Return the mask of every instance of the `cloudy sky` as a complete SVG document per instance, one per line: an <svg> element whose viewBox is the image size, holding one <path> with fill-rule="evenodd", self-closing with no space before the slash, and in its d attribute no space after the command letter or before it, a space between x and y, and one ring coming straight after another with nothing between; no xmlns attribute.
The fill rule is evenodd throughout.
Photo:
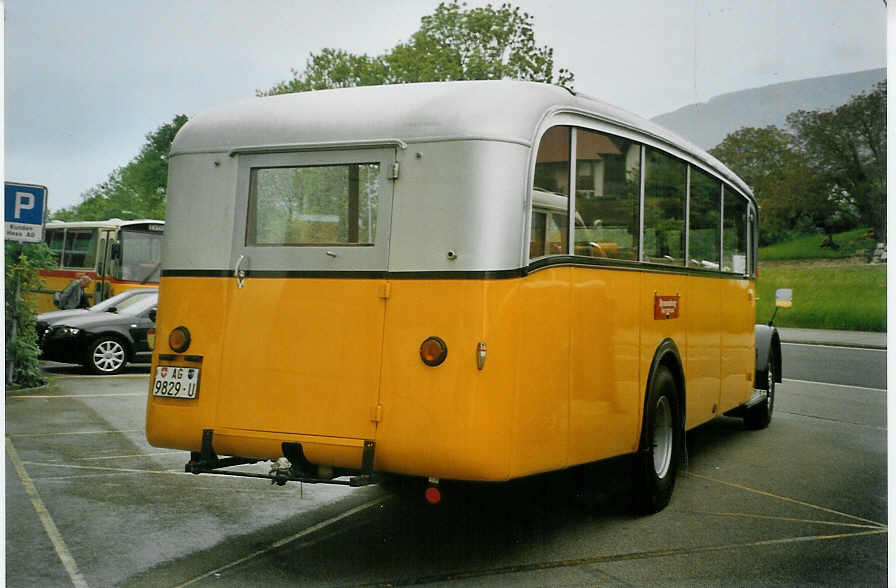
<svg viewBox="0 0 896 588"><path fill-rule="evenodd" d="M214 105L253 97L255 92L290 77L290 68L303 69L309 53L331 46L357 53L381 54L416 31L421 17L434 11L438 0L104 0L6 0L4 39L5 73L5 179L47 185L51 211L77 203L83 193L135 156L149 133L181 112L190 116ZM555 66L573 70L577 89L650 118L724 93L781 82L878 68L886 65L886 9L882 0L641 0L632 3L613 0L519 0L512 3L534 16L537 44L554 47ZM468 0L469 7L487 3Z"/></svg>

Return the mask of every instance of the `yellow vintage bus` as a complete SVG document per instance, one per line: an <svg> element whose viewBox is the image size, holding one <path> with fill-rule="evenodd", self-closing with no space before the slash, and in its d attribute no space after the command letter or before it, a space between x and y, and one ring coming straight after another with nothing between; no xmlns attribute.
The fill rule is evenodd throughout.
<svg viewBox="0 0 896 588"><path fill-rule="evenodd" d="M180 130L172 146L156 344L147 407L146 435L151 445L191 451L186 471L245 474L229 466L271 459L269 478L361 485L392 474L425 480L427 499L437 502L445 480L499 482L629 454L634 461L635 508L652 513L667 505L684 451L684 432L728 411L736 411L752 429L768 426L781 373L780 346L775 328L753 324L756 288L757 204L748 186L715 158L653 123L579 93L549 85L511 81L468 81L338 89L256 99L196 116Z"/></svg>
<svg viewBox="0 0 896 588"><path fill-rule="evenodd" d="M88 275L92 281L85 290L90 304L94 304L128 289L143 287L156 287L159 281L164 221L144 219L136 220L123 220L115 218L103 221L81 221L73 222L51 221L45 225L45 241L53 253L57 262L55 268L40 270L40 275L44 283L41 289L28 294L35 301L38 313L56 310L53 301L53 294L62 290L81 275Z"/></svg>

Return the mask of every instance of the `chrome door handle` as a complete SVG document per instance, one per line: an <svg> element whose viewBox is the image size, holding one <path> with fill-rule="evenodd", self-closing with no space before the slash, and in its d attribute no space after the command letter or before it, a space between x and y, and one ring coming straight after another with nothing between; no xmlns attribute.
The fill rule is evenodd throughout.
<svg viewBox="0 0 896 588"><path fill-rule="evenodd" d="M240 255L235 265L234 272L234 277L237 277L238 288L243 288L244 282L246 275L246 271L240 268L246 257L245 255Z"/></svg>

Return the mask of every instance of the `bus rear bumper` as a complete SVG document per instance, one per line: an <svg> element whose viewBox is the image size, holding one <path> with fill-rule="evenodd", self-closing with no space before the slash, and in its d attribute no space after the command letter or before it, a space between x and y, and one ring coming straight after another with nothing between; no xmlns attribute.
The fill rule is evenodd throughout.
<svg viewBox="0 0 896 588"><path fill-rule="evenodd" d="M232 433L223 433L218 435L211 429L204 429L202 435L201 451L191 453L191 458L185 465L185 472L196 474L207 473L211 474L268 479L279 485L292 481L308 483L325 483L358 487L374 483L373 470L375 451L375 442L371 440L360 440L360 456L355 467L324 465L310 462L306 454L306 445L310 449L313 443L304 445L297 441L284 441L280 443L282 454L274 463L267 474L226 469L234 466L257 463L267 458L232 456L220 458L214 445L220 441L220 445L225 448L237 440ZM347 445L336 445L342 449L351 448L356 445L353 440L345 440ZM320 453L320 448L315 448L310 450Z"/></svg>

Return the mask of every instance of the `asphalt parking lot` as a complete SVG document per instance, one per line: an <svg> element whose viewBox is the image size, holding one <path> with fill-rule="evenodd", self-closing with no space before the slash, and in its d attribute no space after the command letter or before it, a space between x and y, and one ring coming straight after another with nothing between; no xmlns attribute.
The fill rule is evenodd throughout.
<svg viewBox="0 0 896 588"><path fill-rule="evenodd" d="M357 489L317 485L272 486L263 480L184 475L185 453L148 447L142 433L148 375L140 368L120 377L92 377L62 366L54 369L55 382L47 389L6 394L6 578L8 586L359 585L439 584L487 586L522 585L628 585L883 584L887 582L886 395L883 390L791 381L780 385L775 419L768 431L746 432L737 419L719 418L688 434L689 461L669 508L654 516L638 518L628 514L624 465L616 462L499 486L446 489L445 505L434 509L395 496L376 486Z"/></svg>

